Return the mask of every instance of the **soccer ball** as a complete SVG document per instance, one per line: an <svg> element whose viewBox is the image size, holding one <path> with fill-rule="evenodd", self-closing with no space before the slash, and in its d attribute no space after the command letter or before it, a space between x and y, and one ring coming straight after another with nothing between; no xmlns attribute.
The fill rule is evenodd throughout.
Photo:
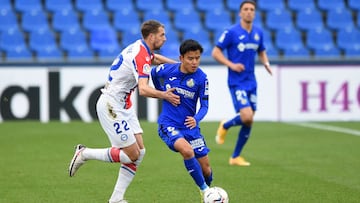
<svg viewBox="0 0 360 203"><path fill-rule="evenodd" d="M205 191L204 196L204 203L227 203L229 202L229 198L227 193L223 188L219 187L211 187L211 188Z"/></svg>

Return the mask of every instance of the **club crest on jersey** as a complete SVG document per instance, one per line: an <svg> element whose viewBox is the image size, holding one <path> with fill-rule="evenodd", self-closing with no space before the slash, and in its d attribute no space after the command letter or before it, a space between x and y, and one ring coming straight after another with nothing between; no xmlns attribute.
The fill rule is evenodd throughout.
<svg viewBox="0 0 360 203"><path fill-rule="evenodd" d="M195 85L194 79L191 78L186 81L186 85L191 88L192 87Z"/></svg>
<svg viewBox="0 0 360 203"><path fill-rule="evenodd" d="M151 68L149 64L144 64L143 68L143 72L146 74L150 74L151 70Z"/></svg>
<svg viewBox="0 0 360 203"><path fill-rule="evenodd" d="M257 41L259 41L260 37L257 32L254 36L254 39Z"/></svg>

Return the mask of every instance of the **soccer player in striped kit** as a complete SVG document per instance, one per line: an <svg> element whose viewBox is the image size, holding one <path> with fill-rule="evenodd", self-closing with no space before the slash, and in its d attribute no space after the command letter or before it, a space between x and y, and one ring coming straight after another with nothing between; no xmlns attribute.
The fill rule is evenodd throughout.
<svg viewBox="0 0 360 203"><path fill-rule="evenodd" d="M229 165L246 166L250 166L250 162L246 161L240 154L250 135L252 127L254 114L257 108L257 83L255 75L255 57L257 53L260 60L271 76L272 72L263 41L263 33L261 29L253 25L253 21L255 17L256 3L251 0L244 0L240 5L239 15L240 19L240 23L236 24L225 30L218 40L212 52L213 58L222 64L228 66L228 85L232 99L234 108L237 114L231 119L220 122L217 132L216 142L223 145L228 129L234 126L241 126L237 141L232 155L229 160ZM227 57L223 53L226 49Z"/></svg>
<svg viewBox="0 0 360 203"><path fill-rule="evenodd" d="M164 25L154 20L144 21L141 27L142 38L127 46L114 60L110 68L106 83L98 100L96 107L99 121L111 144L111 147L105 148L90 148L78 143L76 147L75 152L69 166L69 173L70 177L74 176L79 167L89 160L98 160L106 162L111 162L120 163L120 168L118 177L112 195L109 200L109 203L125 202L124 197L125 192L135 175L137 168L143 159L145 152L145 148L142 137L143 132L134 108L131 101L131 95L136 88L138 88L139 94L143 96L164 99L176 107L180 102L180 97L173 93L174 89L170 89L166 91L156 90L148 85L151 68L151 64L174 63L177 62L158 54L154 54L154 50L159 50L166 40Z"/></svg>

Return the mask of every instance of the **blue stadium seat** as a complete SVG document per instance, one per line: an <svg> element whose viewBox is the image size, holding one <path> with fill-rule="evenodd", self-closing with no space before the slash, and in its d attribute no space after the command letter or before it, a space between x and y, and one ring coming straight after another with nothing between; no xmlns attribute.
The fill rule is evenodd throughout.
<svg viewBox="0 0 360 203"><path fill-rule="evenodd" d="M255 16L253 23L254 25L259 27L261 28L265 27L263 21L262 16L262 12L257 12L256 11ZM238 22L240 21L235 21Z"/></svg>
<svg viewBox="0 0 360 203"><path fill-rule="evenodd" d="M341 57L341 53L340 53L339 49L332 45L328 45L330 46L326 46L319 49L314 50L314 57L318 59L322 58L323 59L336 59Z"/></svg>
<svg viewBox="0 0 360 203"><path fill-rule="evenodd" d="M345 50L355 50L360 49L360 30L356 28L351 28L347 29L343 29L338 31L336 41L339 48Z"/></svg>
<svg viewBox="0 0 360 203"><path fill-rule="evenodd" d="M202 24L201 22L199 13L194 10L189 10L187 11L179 11L175 13L174 14L174 19L173 24L174 22L174 27L180 31L184 31L189 29L190 28L202 29Z"/></svg>
<svg viewBox="0 0 360 203"><path fill-rule="evenodd" d="M101 50L98 52L98 59L101 60L112 60L122 51L122 47L120 46L116 47L110 48L107 49Z"/></svg>
<svg viewBox="0 0 360 203"><path fill-rule="evenodd" d="M21 47L17 47L14 49L6 52L6 56L5 57L6 61L10 62L13 61L19 62L20 61L27 62L31 62L33 61L33 57L32 54L28 48L24 46L19 46Z"/></svg>
<svg viewBox="0 0 360 203"><path fill-rule="evenodd" d="M264 11L268 11L279 10L284 10L285 8L284 0L270 0L272 1L266 0L257 0L257 6L260 10Z"/></svg>
<svg viewBox="0 0 360 203"><path fill-rule="evenodd" d="M193 10L194 8L194 4L192 0L180 0L182 1L176 0L166 0L165 3L166 8L170 11L175 12L183 10Z"/></svg>
<svg viewBox="0 0 360 203"><path fill-rule="evenodd" d="M202 46L204 50L203 54L201 55L204 57L209 57L211 56L211 52L213 47L210 39L209 32L203 29L197 29L199 30L194 29L190 29L185 31L184 30L182 40L191 39L197 40Z"/></svg>
<svg viewBox="0 0 360 203"><path fill-rule="evenodd" d="M177 43L170 43L166 42L161 48L160 50L160 54L161 54L169 58L171 58L177 60L179 59L179 54L180 56L179 49L179 44Z"/></svg>
<svg viewBox="0 0 360 203"><path fill-rule="evenodd" d="M167 39L165 43L175 43L179 45L180 43L179 36L177 31L173 29L166 29L165 33L166 35L166 39Z"/></svg>
<svg viewBox="0 0 360 203"><path fill-rule="evenodd" d="M74 49L67 51L66 56L67 54L66 59L69 61L85 61L83 60L89 61L89 60L94 58L94 54L92 49L86 45L87 46L79 46Z"/></svg>
<svg viewBox="0 0 360 203"><path fill-rule="evenodd" d="M226 8L232 12L238 13L240 6L240 1L238 0L227 0L225 4L226 4Z"/></svg>
<svg viewBox="0 0 360 203"><path fill-rule="evenodd" d="M63 60L63 54L61 50L56 46L46 46L48 47L44 47L44 49L40 49L36 51L36 57L37 61L44 62L51 61L56 60L54 61L59 61Z"/></svg>
<svg viewBox="0 0 360 203"><path fill-rule="evenodd" d="M34 31L30 33L29 38L29 48L34 51L38 52L45 51L46 53L47 49L49 52L58 48L57 42L56 41L55 36L52 32L46 31L37 31L39 32Z"/></svg>
<svg viewBox="0 0 360 203"><path fill-rule="evenodd" d="M55 12L57 12L69 10L75 9L74 8L72 1L73 0L46 0L45 2L45 6L46 10L47 10L54 13Z"/></svg>
<svg viewBox="0 0 360 203"><path fill-rule="evenodd" d="M226 11L220 11L222 12L217 11L213 10L215 11L209 11L205 13L204 26L211 31L213 31L219 29L223 29L226 27L231 25L232 24L231 17L230 13Z"/></svg>
<svg viewBox="0 0 360 203"><path fill-rule="evenodd" d="M325 29L318 29L316 30L310 30L307 32L306 39L306 43L307 47L311 49L316 52L318 51L316 50L320 50L318 54L322 53L324 54L328 52L326 51L332 52L335 48L334 41L332 35L332 34L329 30Z"/></svg>
<svg viewBox="0 0 360 203"><path fill-rule="evenodd" d="M136 12L134 4L132 0L106 0L105 2L105 6L109 11L116 12Z"/></svg>
<svg viewBox="0 0 360 203"><path fill-rule="evenodd" d="M360 47L357 48L350 49L346 49L344 52L344 54L345 58L350 59L359 59L360 55Z"/></svg>
<svg viewBox="0 0 360 203"><path fill-rule="evenodd" d="M15 29L19 28L17 20L16 13L11 10L10 10L2 9L4 10L0 10L0 33L4 31L11 30L11 29Z"/></svg>
<svg viewBox="0 0 360 203"><path fill-rule="evenodd" d="M358 0L348 0L348 7L351 9L356 11L360 11L360 1Z"/></svg>
<svg viewBox="0 0 360 203"><path fill-rule="evenodd" d="M273 43L267 43L266 45L265 43L266 51L266 52L269 58L272 59L278 59L279 57L279 50L275 47L274 47ZM258 57L258 56L259 55L255 56Z"/></svg>
<svg viewBox="0 0 360 203"><path fill-rule="evenodd" d="M132 43L137 40L142 38L141 34L139 30L140 29L133 29L131 30L123 31L121 35L121 46L125 47L131 43Z"/></svg>
<svg viewBox="0 0 360 203"><path fill-rule="evenodd" d="M102 0L75 0L75 5L76 9L77 9L81 12L86 13L90 11L104 11L104 5Z"/></svg>
<svg viewBox="0 0 360 203"><path fill-rule="evenodd" d="M12 4L11 0L0 0L0 12L1 10L0 14L5 11L12 11Z"/></svg>
<svg viewBox="0 0 360 203"><path fill-rule="evenodd" d="M69 30L61 33L60 38L59 44L62 49L68 52L70 51L77 50L83 48L88 48L88 45L86 36L85 32L84 32L80 30Z"/></svg>
<svg viewBox="0 0 360 203"><path fill-rule="evenodd" d="M283 51L290 50L294 51L295 50L299 50L304 49L304 45L302 39L301 34L298 30L294 29L283 29L277 31L275 37L275 43L278 48Z"/></svg>
<svg viewBox="0 0 360 203"><path fill-rule="evenodd" d="M288 0L288 7L292 10L297 12L301 11L312 10L316 9L315 1L313 0L300 0L302 1L296 0Z"/></svg>
<svg viewBox="0 0 360 203"><path fill-rule="evenodd" d="M1 33L0 38L0 49L6 52L11 51L13 51L17 49L22 49L22 48L26 49L27 47L26 43L25 38L22 31L17 29L10 29L12 30L8 30Z"/></svg>
<svg viewBox="0 0 360 203"><path fill-rule="evenodd" d="M53 14L52 21L52 26L55 31L60 32L71 30L77 30L81 29L81 28L77 12L76 11L71 9L72 10L61 10L57 11Z"/></svg>
<svg viewBox="0 0 360 203"><path fill-rule="evenodd" d="M113 25L116 30L121 31L126 31L132 29L139 29L141 23L137 12L128 12L116 11L113 15Z"/></svg>
<svg viewBox="0 0 360 203"><path fill-rule="evenodd" d="M146 20L154 19L160 21L163 25L164 23L165 29L170 29L172 26L171 20L169 15L166 11L158 10L148 10L150 11L145 11L143 14L143 18L144 22Z"/></svg>
<svg viewBox="0 0 360 203"><path fill-rule="evenodd" d="M39 31L43 31L48 30L50 29L47 17L47 15L44 11L40 10L34 10L26 12L25 12L22 14L21 23L23 30L27 32Z"/></svg>
<svg viewBox="0 0 360 203"><path fill-rule="evenodd" d="M300 46L298 47L292 47L289 49L284 50L283 55L284 58L287 59L295 59L293 58L301 59L305 59L309 58L310 54L309 50L304 46Z"/></svg>
<svg viewBox="0 0 360 203"><path fill-rule="evenodd" d="M88 31L92 31L93 30L106 28L111 27L111 26L108 14L105 10L91 10L89 11L84 13L83 15L82 24L84 28Z"/></svg>
<svg viewBox="0 0 360 203"><path fill-rule="evenodd" d="M345 5L344 0L317 0L317 4L319 9L323 11L327 11L339 9L345 9Z"/></svg>
<svg viewBox="0 0 360 203"><path fill-rule="evenodd" d="M201 12L215 11L219 12L223 12L225 10L225 6L223 2L224 1L214 0L197 0L196 3L196 8Z"/></svg>
<svg viewBox="0 0 360 203"><path fill-rule="evenodd" d="M327 13L326 23L329 28L333 30L337 30L345 28L350 28L354 27L354 23L352 18L352 14L349 10L345 9L336 9L334 10L329 10Z"/></svg>
<svg viewBox="0 0 360 203"><path fill-rule="evenodd" d="M297 12L296 21L295 21L298 28L303 31L307 31L313 29L320 29L324 27L324 22L323 22L321 13L316 9L305 9L307 10L302 10Z"/></svg>
<svg viewBox="0 0 360 203"><path fill-rule="evenodd" d="M270 42L273 46L272 34L271 31L267 30L268 29L263 29L263 40L264 44L269 44Z"/></svg>
<svg viewBox="0 0 360 203"><path fill-rule="evenodd" d="M293 25L293 22L290 11L277 9L273 11L268 11L266 15L266 25L269 29L274 30L289 28L291 28L295 25Z"/></svg>
<svg viewBox="0 0 360 203"><path fill-rule="evenodd" d="M119 48L119 44L117 39L117 35L116 31L112 28L106 28L104 29L99 29L93 30L90 34L90 47L96 52L98 52L106 50L116 50Z"/></svg>
<svg viewBox="0 0 360 203"><path fill-rule="evenodd" d="M164 10L165 8L165 7L162 0L154 0L148 1L150 0L138 0L136 1L135 2L136 8L143 12L143 11L154 10Z"/></svg>
<svg viewBox="0 0 360 203"><path fill-rule="evenodd" d="M21 12L27 12L35 10L43 10L43 5L41 1L42 0L14 0L14 7L16 11Z"/></svg>

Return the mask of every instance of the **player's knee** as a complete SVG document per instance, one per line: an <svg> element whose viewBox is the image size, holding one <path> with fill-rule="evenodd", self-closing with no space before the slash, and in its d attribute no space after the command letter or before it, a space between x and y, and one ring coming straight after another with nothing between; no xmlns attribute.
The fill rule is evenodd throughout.
<svg viewBox="0 0 360 203"><path fill-rule="evenodd" d="M183 157L185 159L189 159L193 157L194 157L194 152L192 148L191 149L191 145L190 147L184 147L181 149L179 151Z"/></svg>

